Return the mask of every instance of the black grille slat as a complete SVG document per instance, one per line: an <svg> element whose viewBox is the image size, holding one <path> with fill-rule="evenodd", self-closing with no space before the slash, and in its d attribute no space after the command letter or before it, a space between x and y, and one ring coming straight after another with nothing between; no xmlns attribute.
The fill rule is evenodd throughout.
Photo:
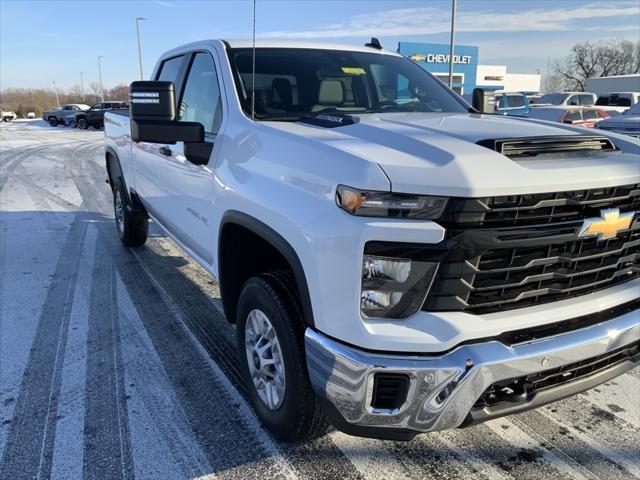
<svg viewBox="0 0 640 480"><path fill-rule="evenodd" d="M527 225L565 221L575 221L599 215L599 211L604 208L618 208L622 211L640 209L640 186L636 184L610 188L564 192L553 194L533 194L512 196L489 197L477 199L456 199L441 220L445 225L466 226L473 228L486 226L501 227Z"/></svg>
<svg viewBox="0 0 640 480"><path fill-rule="evenodd" d="M423 309L429 311L460 310L480 314L525 307L585 295L640 277L640 222L637 214L629 229L621 232L613 239L601 240L596 237L576 238L585 218L600 217L602 209L619 208L621 212L640 211L640 188L638 184L567 192L508 196L479 199L453 199L441 222L447 229L447 240L459 247L443 260ZM467 223L478 211L478 204L482 212L473 225ZM493 215L498 211L500 216L509 211L508 219ZM463 218L462 222L446 223L453 218Z"/></svg>

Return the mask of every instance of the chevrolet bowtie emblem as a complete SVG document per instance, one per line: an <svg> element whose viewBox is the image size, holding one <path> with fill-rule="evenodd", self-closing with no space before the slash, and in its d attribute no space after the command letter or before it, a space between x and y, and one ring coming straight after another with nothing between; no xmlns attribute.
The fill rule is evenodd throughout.
<svg viewBox="0 0 640 480"><path fill-rule="evenodd" d="M611 239L615 238L620 230L629 229L636 211L626 212L621 214L618 208L601 210L601 217L585 219L578 235L578 238L597 235L599 240Z"/></svg>

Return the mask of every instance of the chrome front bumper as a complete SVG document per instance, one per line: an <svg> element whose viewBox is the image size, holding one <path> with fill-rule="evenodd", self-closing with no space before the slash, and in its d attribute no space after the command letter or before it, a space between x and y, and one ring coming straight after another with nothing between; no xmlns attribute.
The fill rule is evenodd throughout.
<svg viewBox="0 0 640 480"><path fill-rule="evenodd" d="M461 346L448 353L437 356L420 356L371 353L343 345L311 329L306 330L305 339L309 374L315 392L327 405L332 421L341 430L361 435L387 437L382 432L395 430L409 432L409 439L416 433L448 429L488 419L492 415L473 415L474 405L484 392L496 382L521 377L587 360L624 347L640 339L640 310L635 310L618 317L586 328L511 346L494 340ZM374 374L377 372L406 374L410 380L406 403L396 410L376 410L371 406ZM638 355L592 377L574 381L580 386L568 390L566 384L549 390L537 401L515 404L504 413L513 413L538 406L590 388L632 368L639 363ZM370 435L367 430L378 432Z"/></svg>

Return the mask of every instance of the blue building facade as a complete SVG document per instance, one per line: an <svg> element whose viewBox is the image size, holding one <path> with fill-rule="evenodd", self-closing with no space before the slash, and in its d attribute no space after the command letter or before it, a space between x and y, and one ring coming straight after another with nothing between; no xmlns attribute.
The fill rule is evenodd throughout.
<svg viewBox="0 0 640 480"><path fill-rule="evenodd" d="M398 52L414 61L423 68L436 76L448 84L450 45L440 44L407 42L398 42ZM477 78L479 46L455 45L454 52L453 89L461 94L471 93L477 84Z"/></svg>

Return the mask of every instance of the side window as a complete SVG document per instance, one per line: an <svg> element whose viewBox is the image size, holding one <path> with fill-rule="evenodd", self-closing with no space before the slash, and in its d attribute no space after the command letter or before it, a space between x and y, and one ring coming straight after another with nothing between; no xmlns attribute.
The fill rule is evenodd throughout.
<svg viewBox="0 0 640 480"><path fill-rule="evenodd" d="M595 110L584 110L583 112L583 116L584 120L596 120L600 119L600 118L597 111Z"/></svg>
<svg viewBox="0 0 640 480"><path fill-rule="evenodd" d="M162 81L170 81L176 84L184 56L181 55L164 61L161 66L160 71L157 77L157 80Z"/></svg>
<svg viewBox="0 0 640 480"><path fill-rule="evenodd" d="M575 110L577 111L571 111L566 114L564 118L564 121L578 121L582 120L582 116L580 110Z"/></svg>
<svg viewBox="0 0 640 480"><path fill-rule="evenodd" d="M579 96L577 95L573 95L568 99L567 104L568 105L575 106L579 105Z"/></svg>
<svg viewBox="0 0 640 480"><path fill-rule="evenodd" d="M524 107L525 105L525 97L520 95L508 95L507 97L508 103L510 108L517 108Z"/></svg>
<svg viewBox="0 0 640 480"><path fill-rule="evenodd" d="M179 109L179 120L199 122L204 126L206 132L216 134L220 128L222 110L221 105L221 96L214 63L210 54L199 52L194 57L186 81L182 98Z"/></svg>
<svg viewBox="0 0 640 480"><path fill-rule="evenodd" d="M617 105L623 107L630 107L631 105L631 99L622 97L618 99Z"/></svg>
<svg viewBox="0 0 640 480"><path fill-rule="evenodd" d="M587 105L589 106L594 104L594 100L592 96L590 95L581 95L580 98L580 104L583 105Z"/></svg>
<svg viewBox="0 0 640 480"><path fill-rule="evenodd" d="M99 103L93 106L94 111L95 110L99 110L103 108L103 104L101 103Z"/></svg>

